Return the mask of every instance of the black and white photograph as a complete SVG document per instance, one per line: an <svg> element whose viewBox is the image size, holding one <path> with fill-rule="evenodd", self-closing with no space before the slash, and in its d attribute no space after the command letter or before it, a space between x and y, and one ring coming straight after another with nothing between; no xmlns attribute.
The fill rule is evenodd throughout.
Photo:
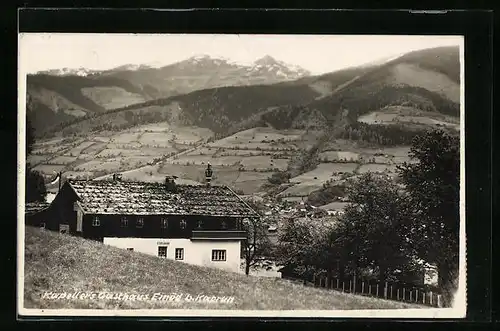
<svg viewBox="0 0 500 331"><path fill-rule="evenodd" d="M430 35L116 34L97 33L19 33L18 186L18 310L25 316L211 316L456 318L466 315L466 297L464 41L462 36Z"/></svg>

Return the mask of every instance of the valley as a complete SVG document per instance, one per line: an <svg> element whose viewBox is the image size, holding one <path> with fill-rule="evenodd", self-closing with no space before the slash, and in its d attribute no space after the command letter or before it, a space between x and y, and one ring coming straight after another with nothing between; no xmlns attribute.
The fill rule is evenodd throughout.
<svg viewBox="0 0 500 331"><path fill-rule="evenodd" d="M458 48L443 47L414 52L385 61L316 76L310 76L296 67L284 76L284 64L270 57L260 59L242 72L238 65L205 56L194 57L174 65L161 68L123 68L84 76L33 76L37 89L28 90L33 102L42 102L46 113L55 107L66 116L58 124L38 133L37 143L28 161L50 181L60 170L66 178L106 178L117 172L122 173L124 179L146 181L163 181L166 175L176 175L180 183L195 184L204 182L203 172L209 162L214 168L213 184L230 186L240 194L258 196L270 196L287 201L301 201L325 191L339 189L336 199L330 196L323 204L336 203L348 179L370 171L393 176L398 165L410 161L408 154L412 137L430 128L439 128L459 133L459 83L456 69ZM176 93L159 92L166 80L178 88ZM68 112L86 112L67 121ZM67 97L71 102L59 102L57 93ZM63 82L71 79L75 87L72 91ZM221 71L213 77L214 67ZM234 77L243 80L235 84ZM57 187L48 187L53 193Z"/></svg>
<svg viewBox="0 0 500 331"><path fill-rule="evenodd" d="M288 171L291 160L304 152L320 132L312 132L304 130L279 130L267 127L259 127L242 131L228 137L210 142L213 133L206 129L195 127L171 127L166 122L137 127L117 133L103 132L87 137L54 139L36 144L34 153L28 160L36 170L42 173L48 182L58 171L63 171L63 178L88 178L105 179L118 172L122 174L124 180L163 182L166 176L178 176L177 182L183 184L204 184L204 171L208 163L212 165L214 172L213 183L217 185L228 185L240 194L254 196L265 196L275 191L277 199L293 202L307 199L311 193L321 190L326 186L343 186L346 180L368 171L384 173L390 175L394 174L397 164L408 161L408 146L385 148L366 147L362 144L340 139L327 145L319 155L319 162L314 169L298 175L279 185L271 185L269 179L274 174ZM57 192L57 186L48 186L48 190L53 193Z"/></svg>
<svg viewBox="0 0 500 331"><path fill-rule="evenodd" d="M224 308L222 303L200 301L206 296L229 298L235 309L331 309L451 307L460 288L461 234L460 160L463 155L460 136L464 114L460 38L425 37L430 48L425 49L421 36L328 36L293 36L293 42L282 35L209 35L191 36L174 34L165 36L127 35L91 36L95 46L62 36L44 38L23 54L46 54L21 68L27 85L18 87L26 97L26 109L17 110L27 120L17 128L26 139L24 177L24 226L17 227L25 235L21 286L25 308L153 308ZM167 292L186 295L186 304L154 301L140 303L134 294L120 302L120 296L91 296L86 302L51 300L59 291L113 294Z"/></svg>

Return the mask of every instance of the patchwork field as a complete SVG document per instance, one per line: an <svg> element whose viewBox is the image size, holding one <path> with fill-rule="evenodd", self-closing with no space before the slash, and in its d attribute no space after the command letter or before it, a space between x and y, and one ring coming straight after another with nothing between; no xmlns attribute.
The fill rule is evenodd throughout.
<svg viewBox="0 0 500 331"><path fill-rule="evenodd" d="M197 184L204 182L204 171L209 162L214 168L213 183L217 185L228 185L242 194L257 194L262 192L263 185L269 183L268 178L278 171L286 171L292 157L297 156L303 146L310 145L310 132L299 130L279 130L263 127L246 130L213 142L206 142L213 134L207 129L192 127L174 127L165 122L160 122L136 127L115 133L103 131L94 136L74 138L54 139L36 144L34 153L29 159L47 179L52 178L56 172L63 171L66 177L81 178L105 178L119 171L125 179L147 181L163 181L166 175L176 175L180 182ZM281 191L278 196L285 199L307 197L311 192L321 189L325 183L341 185L346 178L368 172L384 172L390 174L394 173L396 165L409 160L407 146L378 149L365 148L344 140L338 140L329 144L319 155L320 162L315 169L290 179L291 186Z"/></svg>
<svg viewBox="0 0 500 331"><path fill-rule="evenodd" d="M323 185L327 183L331 185L343 185L348 177L355 177L367 172L384 173L395 177L397 165L411 160L408 156L409 147L405 146L385 148L365 148L357 146L351 142L339 140L330 144L324 151L319 154L319 158L320 162L315 169L290 179L290 182L293 186L287 188L277 195L287 201L299 201L307 197L311 192L322 189Z"/></svg>
<svg viewBox="0 0 500 331"><path fill-rule="evenodd" d="M397 169L395 165L375 164L364 164L358 169L358 173L363 174L361 173L372 172L381 172L379 173L386 172L393 172Z"/></svg>
<svg viewBox="0 0 500 331"><path fill-rule="evenodd" d="M356 153L345 151L326 151L319 154L320 160L329 161L343 161L341 160L355 162L359 160L360 156L358 153Z"/></svg>
<svg viewBox="0 0 500 331"><path fill-rule="evenodd" d="M375 111L359 117L357 121L369 124L382 124L387 125L400 123L411 124L417 126L440 127L445 127L452 128L458 131L460 127L458 118L448 116L435 112L426 112L409 107L397 106L390 106L377 111Z"/></svg>
<svg viewBox="0 0 500 331"><path fill-rule="evenodd" d="M344 202L334 202L318 207L325 210L342 210L350 203Z"/></svg>
<svg viewBox="0 0 500 331"><path fill-rule="evenodd" d="M209 137L213 134L207 129L195 127L170 127L167 123L163 122L150 125L139 126L132 129L118 132L100 131L98 135L86 137L74 137L58 138L45 141L41 141L34 145L34 151L27 161L37 166L34 168L47 178L52 178L55 172L63 171L66 177L81 178L92 178L116 172L121 172L151 164L157 163L161 160L185 150L190 146L196 147L199 142Z"/></svg>
<svg viewBox="0 0 500 331"><path fill-rule="evenodd" d="M398 64L392 68L392 72L391 79L385 82L392 85L404 84L421 87L437 93L457 103L460 103L460 85L448 76L444 74L434 71L425 69L413 64Z"/></svg>
<svg viewBox="0 0 500 331"><path fill-rule="evenodd" d="M123 107L131 104L140 103L146 101L141 95L134 93L128 92L122 88L116 87L108 87L101 86L97 87L87 87L81 89L82 94L92 100L96 103L107 109L111 109Z"/></svg>
<svg viewBox="0 0 500 331"><path fill-rule="evenodd" d="M315 182L307 183L303 183L296 185L293 186L278 194L278 196L282 198L287 197L305 197L322 187L322 183L321 183L317 181Z"/></svg>

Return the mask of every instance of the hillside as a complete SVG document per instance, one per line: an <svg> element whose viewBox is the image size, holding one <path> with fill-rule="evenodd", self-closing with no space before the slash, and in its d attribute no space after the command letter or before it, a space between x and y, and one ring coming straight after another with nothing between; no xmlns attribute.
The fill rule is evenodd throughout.
<svg viewBox="0 0 500 331"><path fill-rule="evenodd" d="M24 298L25 308L52 309L135 309L139 308L150 309L221 309L266 310L321 309L328 310L351 309L387 309L422 308L422 306L346 294L294 284L280 279L262 278L247 276L155 257L103 245L99 243L26 226L25 245L24 285L25 289ZM42 299L42 294L48 291L73 293L77 291L84 293L132 294L153 297L154 293L171 294L180 294L184 299L188 294L194 297L200 294L227 298L234 297L234 300L225 302L204 302L136 300L90 299L75 300L71 299Z"/></svg>
<svg viewBox="0 0 500 331"><path fill-rule="evenodd" d="M54 125L89 114L101 113L105 110L114 109L136 104L150 100L184 94L199 90L219 87L264 84L271 84L295 79L309 75L309 72L299 67L284 63L269 56L260 59L249 65L236 64L226 59L212 58L208 56L195 56L183 61L158 68L145 65L127 65L104 71L96 71L86 70L82 68L73 70L67 68L59 70L51 70L27 76L27 93L31 101L28 111L36 118L33 122L40 135L50 129ZM46 112L49 108L53 113Z"/></svg>
<svg viewBox="0 0 500 331"><path fill-rule="evenodd" d="M177 105L184 120L183 124L196 125L227 135L250 127L264 124L283 129L299 129L323 127L326 122L332 123L341 111L347 110L349 121L354 124L360 116L375 112L389 106L400 106L423 112L447 115L458 118L460 91L455 72L459 71L458 48L445 47L410 53L388 62L377 65L346 69L315 77L308 77L289 82L270 85L236 86L203 90L181 95L149 101L111 110L106 114L118 114L99 118L99 115L87 116L59 125L59 130L65 128L72 133L80 131L67 126L78 127L81 121L89 121L112 124L122 111L147 109L152 106L165 107L163 112L168 113L173 103ZM137 124L151 123L146 120Z"/></svg>
<svg viewBox="0 0 500 331"><path fill-rule="evenodd" d="M270 194L291 200L304 198L328 185L341 186L346 177L372 171L393 174L397 165L408 160L408 147L415 135L429 128L441 128L458 135L459 125L459 104L453 101L457 99L456 71L450 69L460 67L453 54L458 54L458 48L440 48L410 53L399 58L375 65L347 69L324 75L271 85L235 86L203 90L155 100L81 117L60 125L59 130L46 136L52 139L39 139L29 161L48 179L54 177L56 171L65 171L65 177L95 178L119 171L132 179L162 181L165 175L175 174L183 180L198 182L203 180L202 172L209 161L216 167L216 183L228 185L247 194ZM278 186L268 185L270 176L279 175L288 171L292 178L300 178ZM418 66L426 78L400 70L402 65ZM442 92L431 82L436 78L443 79L444 75L449 78Z"/></svg>

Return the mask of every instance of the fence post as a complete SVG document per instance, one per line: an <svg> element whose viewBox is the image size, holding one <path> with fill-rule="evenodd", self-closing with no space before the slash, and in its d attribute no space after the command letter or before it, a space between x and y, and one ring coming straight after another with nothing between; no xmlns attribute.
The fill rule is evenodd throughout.
<svg viewBox="0 0 500 331"><path fill-rule="evenodd" d="M399 287L397 290L397 299L399 302Z"/></svg>
<svg viewBox="0 0 500 331"><path fill-rule="evenodd" d="M364 291L365 283L363 280L362 285L362 294L364 294Z"/></svg>
<svg viewBox="0 0 500 331"><path fill-rule="evenodd" d="M339 280L337 277L336 286L337 290L339 287Z"/></svg>
<svg viewBox="0 0 500 331"><path fill-rule="evenodd" d="M433 303L433 293L434 292L430 291L430 304L432 307Z"/></svg>
<svg viewBox="0 0 500 331"><path fill-rule="evenodd" d="M380 296L379 295L379 283L377 283L376 286L376 297Z"/></svg>
<svg viewBox="0 0 500 331"><path fill-rule="evenodd" d="M314 273L313 276L313 284L316 285L316 277Z"/></svg>
<svg viewBox="0 0 500 331"><path fill-rule="evenodd" d="M405 296L406 292L405 294L405 289L403 286L402 293L402 300L405 301L406 297Z"/></svg>
<svg viewBox="0 0 500 331"><path fill-rule="evenodd" d="M418 302L418 297L419 293L418 289L416 289L416 293L415 302Z"/></svg>
<svg viewBox="0 0 500 331"><path fill-rule="evenodd" d="M414 290L410 289L410 293L409 300L411 303L412 299L412 295L413 291Z"/></svg>
<svg viewBox="0 0 500 331"><path fill-rule="evenodd" d="M387 299L388 293L388 284L389 283L385 282L384 291L384 298Z"/></svg>
<svg viewBox="0 0 500 331"><path fill-rule="evenodd" d="M345 281L343 281L342 284L342 292L345 292Z"/></svg>
<svg viewBox="0 0 500 331"><path fill-rule="evenodd" d="M441 308L442 303L441 300L441 295L438 294L437 297L437 304L438 308Z"/></svg>
<svg viewBox="0 0 500 331"><path fill-rule="evenodd" d="M356 291L356 284L357 280L355 275L354 277L353 282L353 292L355 295Z"/></svg>
<svg viewBox="0 0 500 331"><path fill-rule="evenodd" d="M394 298L393 297L393 287L391 284L390 289L390 299Z"/></svg>

